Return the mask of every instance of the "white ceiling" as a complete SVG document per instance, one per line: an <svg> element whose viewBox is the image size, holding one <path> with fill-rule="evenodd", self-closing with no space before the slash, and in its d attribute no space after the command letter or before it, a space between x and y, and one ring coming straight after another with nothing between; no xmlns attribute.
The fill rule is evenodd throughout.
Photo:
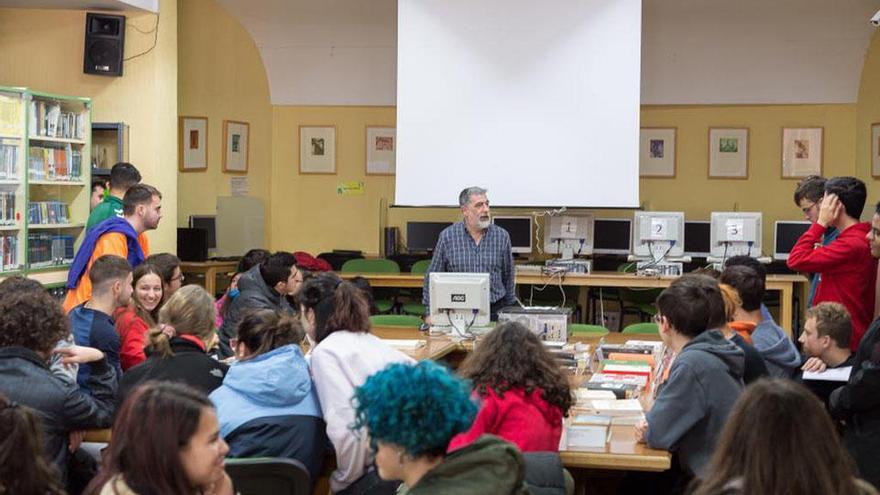
<svg viewBox="0 0 880 495"><path fill-rule="evenodd" d="M157 13L159 10L159 0L0 0L0 7L17 8L65 9L82 10L114 10L118 11L131 10L142 10Z"/></svg>
<svg viewBox="0 0 880 495"><path fill-rule="evenodd" d="M642 104L853 103L857 99L862 65L873 30L867 21L880 7L879 0L644 0L642 38ZM266 66L273 105L394 105L396 93L397 0L218 0L253 36Z"/></svg>

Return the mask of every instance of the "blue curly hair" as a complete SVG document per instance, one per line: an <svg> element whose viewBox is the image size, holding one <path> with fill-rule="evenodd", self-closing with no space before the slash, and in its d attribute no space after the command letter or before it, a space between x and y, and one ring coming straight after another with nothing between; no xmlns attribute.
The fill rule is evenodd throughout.
<svg viewBox="0 0 880 495"><path fill-rule="evenodd" d="M371 438L371 446L375 450L379 441L402 447L410 457L428 456L433 457L444 455L451 439L457 434L469 429L479 408L471 398L471 385L469 381L458 378L444 367L430 361L422 361L417 364L392 364L369 377L364 384L356 389L352 400L356 408L353 429L367 428Z"/></svg>

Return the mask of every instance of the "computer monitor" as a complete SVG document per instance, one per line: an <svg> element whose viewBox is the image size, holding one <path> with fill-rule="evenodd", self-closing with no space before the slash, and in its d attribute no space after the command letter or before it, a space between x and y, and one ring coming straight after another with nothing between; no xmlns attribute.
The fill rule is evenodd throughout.
<svg viewBox="0 0 880 495"><path fill-rule="evenodd" d="M762 250L762 212L711 212L711 241L710 252L712 257L725 259L734 256L742 255L756 257L760 257Z"/></svg>
<svg viewBox="0 0 880 495"><path fill-rule="evenodd" d="M634 220L632 254L638 257L649 257L656 260L673 257L681 257L684 253L684 212L650 212L640 211L634 213Z"/></svg>
<svg viewBox="0 0 880 495"><path fill-rule="evenodd" d="M544 251L549 254L558 254L565 258L572 256L584 256L593 254L593 242L594 216L590 213L580 213L576 215L561 215L549 217L549 225L545 226L544 237Z"/></svg>
<svg viewBox="0 0 880 495"><path fill-rule="evenodd" d="M518 254L531 254L532 250L532 216L496 216L492 218L494 224L506 230L509 234L513 253Z"/></svg>
<svg viewBox="0 0 880 495"><path fill-rule="evenodd" d="M189 218L189 227L207 231L208 249L212 249L216 248L216 215L191 215Z"/></svg>
<svg viewBox="0 0 880 495"><path fill-rule="evenodd" d="M807 221L776 221L774 225L774 252L773 256L775 260L787 260L790 252L798 240L811 226L811 222Z"/></svg>
<svg viewBox="0 0 880 495"><path fill-rule="evenodd" d="M711 223L708 221L686 221L684 233L684 255L696 258L705 258L710 256L711 236Z"/></svg>
<svg viewBox="0 0 880 495"><path fill-rule="evenodd" d="M407 233L406 244L407 250L411 252L426 251L434 251L440 234L444 229L453 224L450 222L407 222Z"/></svg>
<svg viewBox="0 0 880 495"><path fill-rule="evenodd" d="M474 273L432 272L429 276L430 311L432 327L442 328L453 334L464 334L472 327L487 327L490 323L490 277L488 273Z"/></svg>
<svg viewBox="0 0 880 495"><path fill-rule="evenodd" d="M594 225L593 254L627 255L630 253L631 237L631 227L632 223L631 219L595 219Z"/></svg>

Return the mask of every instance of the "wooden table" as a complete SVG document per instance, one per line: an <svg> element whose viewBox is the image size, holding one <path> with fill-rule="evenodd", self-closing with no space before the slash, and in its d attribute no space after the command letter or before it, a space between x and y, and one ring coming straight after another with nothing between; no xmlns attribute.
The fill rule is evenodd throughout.
<svg viewBox="0 0 880 495"><path fill-rule="evenodd" d="M552 277L537 273L517 273L515 283L519 285L553 285L558 284L583 288L596 287L657 288L667 288L675 278L647 277L626 273L597 271L590 274L569 274L559 277ZM801 275L772 274L767 276L766 289L780 292L780 324L790 337L793 319L794 296L796 287L807 283L808 279ZM373 287L406 288L423 288L424 275L415 274L339 273L342 278L349 279L359 275L368 279ZM586 300L585 291L580 297L583 304Z"/></svg>
<svg viewBox="0 0 880 495"><path fill-rule="evenodd" d="M671 456L669 452L650 448L646 445L636 441L634 428L630 426L612 426L610 437L603 450L588 451L574 450L561 450L560 454L563 464L569 468L644 471L660 472L669 469L671 465ZM439 359L455 352L467 353L473 350L473 341L452 339L445 336L430 336L413 327L373 326L372 332L381 338L390 339L418 339L426 341L426 345L414 351L405 352L415 359ZM659 336L630 334L611 333L603 337L588 336L575 338L571 340L597 345L604 337L605 342L619 344L631 340L659 340Z"/></svg>
<svg viewBox="0 0 880 495"><path fill-rule="evenodd" d="M181 262L180 268L183 274L199 274L204 276L204 286L207 292L213 297L216 295L216 277L218 274L232 272L238 267L238 261L206 261L204 262Z"/></svg>

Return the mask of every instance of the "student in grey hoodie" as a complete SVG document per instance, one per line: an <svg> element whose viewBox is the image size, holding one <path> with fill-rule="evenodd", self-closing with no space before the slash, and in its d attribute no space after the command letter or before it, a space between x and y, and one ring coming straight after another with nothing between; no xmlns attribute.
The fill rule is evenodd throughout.
<svg viewBox="0 0 880 495"><path fill-rule="evenodd" d="M727 266L721 276L720 281L733 287L738 293L742 302L734 314L734 321L730 325L739 330L750 330L753 345L764 359L771 377L791 378L801 364L801 357L792 341L776 323L762 317L761 304L765 291L765 279L752 268L744 265Z"/></svg>
<svg viewBox="0 0 880 495"><path fill-rule="evenodd" d="M669 450L677 454L684 470L691 475L701 478L714 450L715 443L736 400L743 389L744 354L742 350L724 337L718 328L725 324L724 304L717 281L704 275L685 275L672 283L657 299L658 319L661 338L676 354L667 381L660 387L657 397L645 420L636 425L637 437L653 448Z"/></svg>

